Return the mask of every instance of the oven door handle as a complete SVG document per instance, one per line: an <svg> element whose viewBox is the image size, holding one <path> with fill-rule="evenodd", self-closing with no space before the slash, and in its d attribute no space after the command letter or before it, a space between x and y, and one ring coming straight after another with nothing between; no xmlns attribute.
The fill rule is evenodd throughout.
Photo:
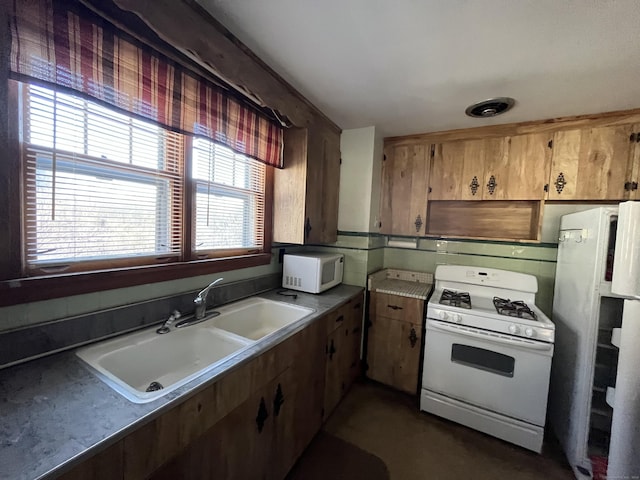
<svg viewBox="0 0 640 480"><path fill-rule="evenodd" d="M427 328L431 327L438 330L445 331L465 336L489 341L500 344L503 344L526 349L542 351L548 351L554 348L552 344L541 342L532 342L522 341L480 333L466 328L462 328L444 323L431 320L429 320L427 324Z"/></svg>

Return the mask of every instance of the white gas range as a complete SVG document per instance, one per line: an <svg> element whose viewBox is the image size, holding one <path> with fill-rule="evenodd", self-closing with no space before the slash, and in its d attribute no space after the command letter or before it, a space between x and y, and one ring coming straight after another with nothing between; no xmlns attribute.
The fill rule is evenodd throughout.
<svg viewBox="0 0 640 480"><path fill-rule="evenodd" d="M441 416L537 452L541 451L543 438L555 326L535 304L538 280L532 275L488 268L446 265L437 267L435 274L435 288L427 307L424 361L420 409Z"/></svg>

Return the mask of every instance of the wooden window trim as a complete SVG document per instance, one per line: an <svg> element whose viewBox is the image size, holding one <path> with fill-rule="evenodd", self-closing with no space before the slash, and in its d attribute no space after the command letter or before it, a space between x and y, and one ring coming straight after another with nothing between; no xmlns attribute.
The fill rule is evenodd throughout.
<svg viewBox="0 0 640 480"><path fill-rule="evenodd" d="M7 187L0 200L6 205L0 212L0 228L7 228L7 235L0 235L0 252L5 253L0 258L0 307L50 299L178 279L264 265L271 263L272 218L273 202L273 168L266 167L265 190L264 242L263 251L229 250L220 252L225 257L200 260L189 260L185 258L179 262L104 269L92 271L25 277L22 272L23 247L22 242L23 221L22 208L22 156L20 150L20 123L16 117L18 110L18 86L9 80L5 70L0 67L0 101L9 107L0 116L0 126L6 124L7 137L0 136L0 155L5 157L0 163L0 181ZM191 189L187 180L184 207L187 221L191 224ZM190 240L183 245L190 245L191 232L183 232L184 240ZM184 256L190 255L190 248L184 248Z"/></svg>

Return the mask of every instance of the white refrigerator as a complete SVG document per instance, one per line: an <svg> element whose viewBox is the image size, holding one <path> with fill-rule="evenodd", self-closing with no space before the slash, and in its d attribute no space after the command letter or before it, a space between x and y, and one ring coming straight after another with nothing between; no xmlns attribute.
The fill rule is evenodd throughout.
<svg viewBox="0 0 640 480"><path fill-rule="evenodd" d="M552 319L556 326L555 352L552 365L549 401L549 418L551 427L558 438L577 479L584 479L603 474L604 465L608 464L608 478L640 478L640 202L625 202L616 207L602 207L563 216L561 220Z"/></svg>

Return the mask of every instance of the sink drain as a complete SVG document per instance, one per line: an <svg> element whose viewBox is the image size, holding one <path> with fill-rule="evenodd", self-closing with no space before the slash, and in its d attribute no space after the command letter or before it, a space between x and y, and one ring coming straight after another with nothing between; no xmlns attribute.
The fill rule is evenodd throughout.
<svg viewBox="0 0 640 480"><path fill-rule="evenodd" d="M147 387L146 392L152 392L160 390L164 388L163 385L158 382L154 381L155 382L151 382L149 386Z"/></svg>

